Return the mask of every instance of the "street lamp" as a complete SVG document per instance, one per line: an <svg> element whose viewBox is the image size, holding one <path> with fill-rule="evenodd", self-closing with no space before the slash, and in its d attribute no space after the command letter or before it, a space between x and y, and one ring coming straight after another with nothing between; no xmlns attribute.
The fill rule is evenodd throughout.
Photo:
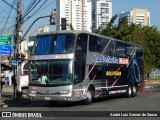
<svg viewBox="0 0 160 120"><path fill-rule="evenodd" d="M96 29L98 29L100 25L100 15L102 14L98 13L95 13L96 17Z"/></svg>
<svg viewBox="0 0 160 120"><path fill-rule="evenodd" d="M98 29L100 35L100 23L101 25L100 20L100 15L102 14L98 13L95 13L96 17L96 29Z"/></svg>

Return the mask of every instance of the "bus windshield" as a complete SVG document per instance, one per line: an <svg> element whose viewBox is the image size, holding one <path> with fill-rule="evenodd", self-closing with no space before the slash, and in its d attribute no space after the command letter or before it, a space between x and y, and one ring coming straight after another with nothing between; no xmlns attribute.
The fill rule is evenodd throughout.
<svg viewBox="0 0 160 120"><path fill-rule="evenodd" d="M72 80L71 65L72 62L68 61L70 60L52 60L50 61L32 61L31 64L31 68L30 73L31 71L30 85L49 86L59 86L70 85L72 84Z"/></svg>
<svg viewBox="0 0 160 120"><path fill-rule="evenodd" d="M66 54L73 53L74 51L75 38L75 34L71 33L66 33L60 34L61 33L57 34L53 34L45 35L41 35L37 36L37 39L34 45L34 47L32 53L32 54L36 55L53 54Z"/></svg>

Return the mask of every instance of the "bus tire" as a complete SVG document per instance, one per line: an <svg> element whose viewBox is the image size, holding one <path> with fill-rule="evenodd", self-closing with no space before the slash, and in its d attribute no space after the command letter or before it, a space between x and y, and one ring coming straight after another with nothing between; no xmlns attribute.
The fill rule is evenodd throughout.
<svg viewBox="0 0 160 120"><path fill-rule="evenodd" d="M133 97L137 96L137 93L138 89L137 85L133 85L132 88L132 92L131 96Z"/></svg>
<svg viewBox="0 0 160 120"><path fill-rule="evenodd" d="M91 87L89 90L88 88L87 95L87 96L85 100L84 99L84 104L87 105L92 104L92 103L94 99L94 95L95 93L93 89Z"/></svg>
<svg viewBox="0 0 160 120"><path fill-rule="evenodd" d="M132 90L131 85L128 85L127 92L126 93L126 97L129 98L130 98L132 94Z"/></svg>

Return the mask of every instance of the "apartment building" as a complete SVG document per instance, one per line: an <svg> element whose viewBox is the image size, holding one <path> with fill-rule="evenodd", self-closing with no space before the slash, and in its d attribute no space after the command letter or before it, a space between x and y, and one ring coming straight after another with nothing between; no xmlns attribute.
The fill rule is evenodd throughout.
<svg viewBox="0 0 160 120"><path fill-rule="evenodd" d="M150 12L146 9L137 9L135 8L129 11L120 13L119 16L119 20L120 20L125 17L127 20L128 24L132 24L132 23L136 24L140 24L144 26L150 26Z"/></svg>
<svg viewBox="0 0 160 120"><path fill-rule="evenodd" d="M94 29L98 29L98 27L101 27L102 29L106 27L106 26L110 21L112 17L112 2L111 4L110 0L92 0L92 28Z"/></svg>
<svg viewBox="0 0 160 120"><path fill-rule="evenodd" d="M62 18L66 18L67 22L67 23L73 25L71 26L75 29L73 30L84 30L91 31L92 24L91 17L92 3L91 1L93 0L57 0L56 3L56 12L57 10L56 17L56 21L57 25L56 26L56 30L61 30L61 25L60 27L61 19ZM67 29L70 29L69 25L67 27Z"/></svg>

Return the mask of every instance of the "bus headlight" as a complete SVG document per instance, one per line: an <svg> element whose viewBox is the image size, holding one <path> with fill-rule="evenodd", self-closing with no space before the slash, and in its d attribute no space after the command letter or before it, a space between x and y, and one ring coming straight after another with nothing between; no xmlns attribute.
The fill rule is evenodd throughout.
<svg viewBox="0 0 160 120"><path fill-rule="evenodd" d="M71 92L70 90L63 90L65 91L61 91L60 94L67 94Z"/></svg>
<svg viewBox="0 0 160 120"><path fill-rule="evenodd" d="M31 90L30 93L34 94L38 93L34 90Z"/></svg>

